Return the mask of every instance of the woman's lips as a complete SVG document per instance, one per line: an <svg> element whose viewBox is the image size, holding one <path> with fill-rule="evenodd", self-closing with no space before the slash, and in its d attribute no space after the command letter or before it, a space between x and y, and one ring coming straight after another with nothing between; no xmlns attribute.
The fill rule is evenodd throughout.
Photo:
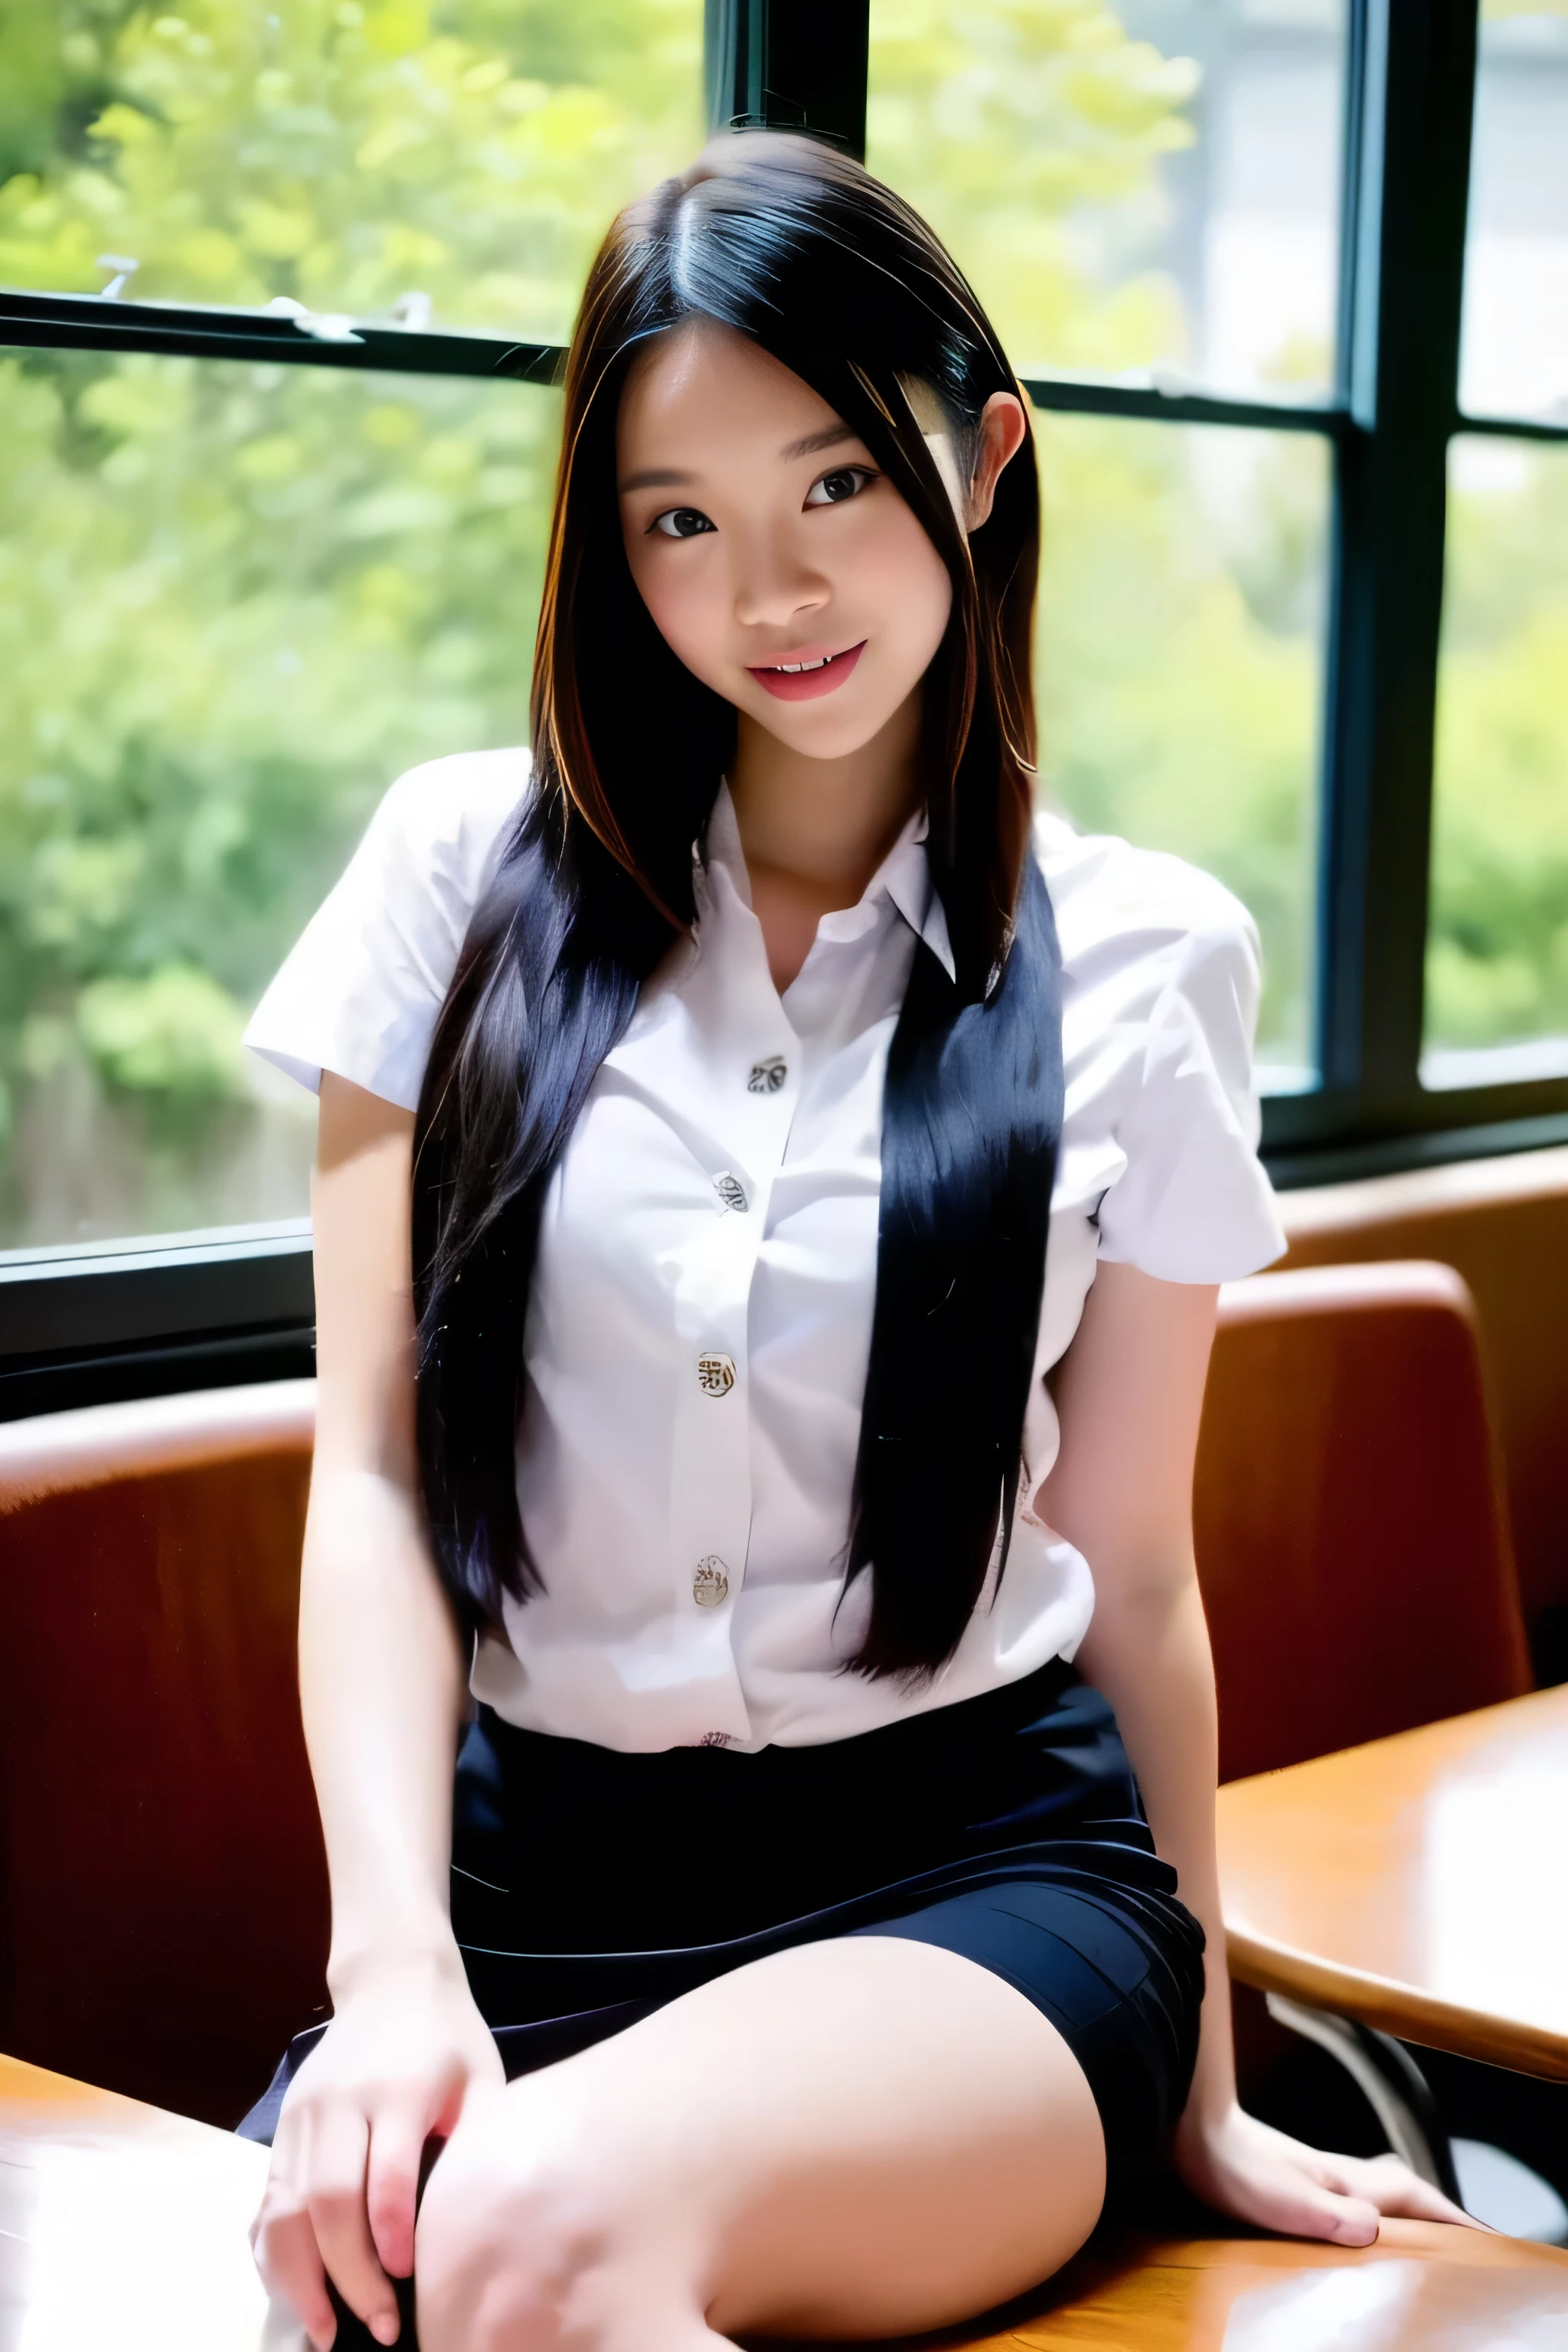
<svg viewBox="0 0 1568 2352"><path fill-rule="evenodd" d="M808 654L799 658L801 666L752 667L748 673L777 698L791 701L816 698L833 691L850 676L866 645L864 640L844 651L825 656Z"/></svg>

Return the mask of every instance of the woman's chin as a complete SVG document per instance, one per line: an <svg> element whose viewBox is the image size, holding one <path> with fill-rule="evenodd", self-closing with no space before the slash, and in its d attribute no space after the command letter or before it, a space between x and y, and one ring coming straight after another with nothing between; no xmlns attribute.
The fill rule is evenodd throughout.
<svg viewBox="0 0 1568 2352"><path fill-rule="evenodd" d="M863 695L835 709L832 698L812 703L786 704L766 696L764 708L757 708L754 694L738 706L742 715L783 745L803 756L826 761L847 759L864 750L882 733L901 704L897 700L884 707L886 697L879 697L873 706Z"/></svg>

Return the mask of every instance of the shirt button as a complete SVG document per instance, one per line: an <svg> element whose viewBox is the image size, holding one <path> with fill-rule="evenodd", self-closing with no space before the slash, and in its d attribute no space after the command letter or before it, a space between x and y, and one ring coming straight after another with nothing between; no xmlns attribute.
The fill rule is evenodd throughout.
<svg viewBox="0 0 1568 2352"><path fill-rule="evenodd" d="M714 1186L725 1209L743 1213L747 1206L747 1198L743 1186L733 1173L726 1170L718 1173L713 1179Z"/></svg>
<svg viewBox="0 0 1568 2352"><path fill-rule="evenodd" d="M752 1065L747 1082L748 1091L757 1095L777 1093L784 1086L787 1076L787 1066L784 1058L774 1055Z"/></svg>
<svg viewBox="0 0 1568 2352"><path fill-rule="evenodd" d="M699 1562L693 1580L693 1596L698 1605L710 1608L719 1606L726 1600L729 1591L729 1580L725 1564L717 1555L707 1555Z"/></svg>
<svg viewBox="0 0 1568 2352"><path fill-rule="evenodd" d="M704 1394L717 1398L727 1394L733 1388L736 1373L734 1360L727 1353L710 1353L700 1357L698 1364L699 1385Z"/></svg>

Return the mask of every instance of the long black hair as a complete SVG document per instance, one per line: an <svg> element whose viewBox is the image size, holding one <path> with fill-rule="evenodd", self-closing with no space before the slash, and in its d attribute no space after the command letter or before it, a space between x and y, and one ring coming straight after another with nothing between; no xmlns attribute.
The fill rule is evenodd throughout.
<svg viewBox="0 0 1568 2352"><path fill-rule="evenodd" d="M953 1652L1012 1524L1040 1304L1062 1086L1058 950L1049 899L1028 845L1035 738L1029 647L1038 543L1037 483L1030 446L1002 473L987 522L966 537L921 431L934 394L969 476L986 399L1017 385L968 283L918 215L847 157L799 137L752 131L718 139L691 168L619 215L591 270L567 366L562 452L532 688L533 775L492 885L475 913L433 1043L417 1119L414 1207L418 1459L436 1557L447 1589L468 1627L497 1626L503 1599L538 1589L514 1479L523 1339L542 1198L602 1060L626 1031L643 983L695 916L692 866L735 737L735 710L687 671L659 635L632 582L622 542L614 470L617 404L631 363L652 338L697 318L744 333L812 387L854 428L927 530L952 580L952 618L924 684L922 762L932 876L946 915L957 979L921 943L889 1053L885 1088L876 1301L845 1573L872 1577L868 1629L852 1664L867 1675L930 1674Z"/></svg>

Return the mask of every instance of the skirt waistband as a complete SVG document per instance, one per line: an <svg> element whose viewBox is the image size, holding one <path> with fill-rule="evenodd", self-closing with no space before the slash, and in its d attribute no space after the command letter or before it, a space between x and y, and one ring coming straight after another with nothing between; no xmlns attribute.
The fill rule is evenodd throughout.
<svg viewBox="0 0 1568 2352"><path fill-rule="evenodd" d="M1074 1666L1058 1656L1030 1675L963 1700L937 1705L838 1740L801 1745L770 1745L755 1751L700 1743L651 1751L615 1749L567 1737L528 1730L507 1722L484 1704L478 1710L488 1738L514 1759L574 1785L704 1787L743 1778L752 1790L766 1780L805 1787L815 1780L839 1786L855 1775L917 1768L928 1758L1008 1735L1055 1708L1065 1691L1079 1682Z"/></svg>
<svg viewBox="0 0 1568 2352"><path fill-rule="evenodd" d="M584 1953L682 1948L732 1940L917 1879L931 1884L1026 1846L1110 1843L1153 1854L1134 1781L1108 1703L1060 1660L1037 1674L984 1695L822 1747L739 1751L697 1748L630 1754L515 1728L483 1708L467 1735L457 1774L452 1914L460 1943L503 1949Z"/></svg>

